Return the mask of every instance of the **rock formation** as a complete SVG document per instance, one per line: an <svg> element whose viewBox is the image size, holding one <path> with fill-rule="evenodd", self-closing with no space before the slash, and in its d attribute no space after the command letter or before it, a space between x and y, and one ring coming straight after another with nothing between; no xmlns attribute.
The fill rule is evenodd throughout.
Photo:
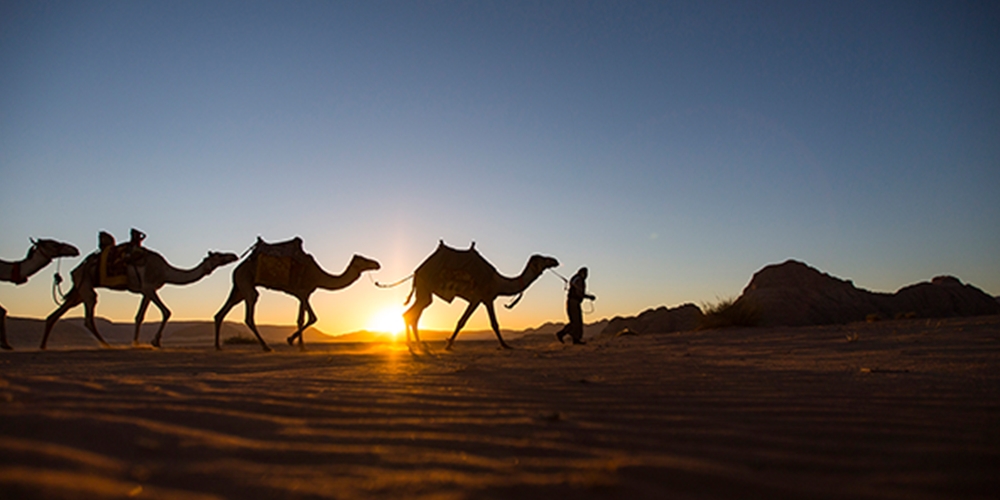
<svg viewBox="0 0 1000 500"><path fill-rule="evenodd" d="M674 308L668 308L664 306L654 309L649 309L633 317L614 317L603 330L602 335L613 335L627 328L636 334L655 333L665 333L692 330L698 327L703 316L702 312L696 305L688 303Z"/></svg>
<svg viewBox="0 0 1000 500"><path fill-rule="evenodd" d="M890 319L904 317L928 318L1000 314L1000 304L990 296L972 285L963 284L956 278L949 276L936 277L930 282L923 282L905 287L893 294L873 292L855 287L851 281L836 278L795 260L789 260L783 263L766 266L755 274L734 305L754 308L759 314L761 326L797 326L844 323L874 319Z"/></svg>

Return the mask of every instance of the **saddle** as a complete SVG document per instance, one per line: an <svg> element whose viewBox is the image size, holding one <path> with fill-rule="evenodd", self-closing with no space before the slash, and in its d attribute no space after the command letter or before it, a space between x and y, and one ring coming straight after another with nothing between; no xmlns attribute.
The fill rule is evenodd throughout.
<svg viewBox="0 0 1000 500"><path fill-rule="evenodd" d="M147 251L143 248L131 243L124 243L107 247L99 253L99 284L106 287L119 287L126 286L128 282L128 266L134 266L144 264Z"/></svg>
<svg viewBox="0 0 1000 500"><path fill-rule="evenodd" d="M269 243L258 237L252 255L256 260L255 284L272 288L293 287L301 284L307 266L314 259L302 249L302 240L298 237L280 243Z"/></svg>

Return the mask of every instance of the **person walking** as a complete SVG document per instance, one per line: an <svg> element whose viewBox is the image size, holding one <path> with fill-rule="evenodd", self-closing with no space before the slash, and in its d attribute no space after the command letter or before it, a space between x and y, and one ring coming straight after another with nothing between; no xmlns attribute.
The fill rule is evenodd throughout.
<svg viewBox="0 0 1000 500"><path fill-rule="evenodd" d="M588 269L582 266L570 280L567 293L566 308L569 321L556 335L561 344L564 342L564 338L567 334L572 338L573 344L586 344L583 340L583 324L581 304L584 299L596 300L596 296L586 293L586 280L588 276Z"/></svg>

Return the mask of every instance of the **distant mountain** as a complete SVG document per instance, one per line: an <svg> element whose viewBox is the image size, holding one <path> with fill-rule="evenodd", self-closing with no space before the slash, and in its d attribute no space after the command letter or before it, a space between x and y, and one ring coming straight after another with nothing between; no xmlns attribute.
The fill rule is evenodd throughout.
<svg viewBox="0 0 1000 500"><path fill-rule="evenodd" d="M929 281L907 286L892 294L873 292L855 287L851 281L836 278L796 260L789 260L783 263L766 266L756 273L733 306L750 308L758 313L760 326L792 326L833 324L876 319L888 319L905 317L932 318L1000 314L1000 302L982 291L951 276L938 276Z"/></svg>

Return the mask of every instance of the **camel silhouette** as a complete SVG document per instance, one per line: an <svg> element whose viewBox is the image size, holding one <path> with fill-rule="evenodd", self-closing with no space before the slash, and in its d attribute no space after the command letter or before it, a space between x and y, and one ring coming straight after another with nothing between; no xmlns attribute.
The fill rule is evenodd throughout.
<svg viewBox="0 0 1000 500"><path fill-rule="evenodd" d="M258 286L283 292L297 298L299 302L297 329L286 341L292 346L297 338L300 349L304 349L303 331L316 322L317 318L309 302L310 295L318 288L333 291L345 288L357 281L363 272L381 269L378 262L355 254L346 269L341 275L332 275L322 269L311 255L301 249L302 240L297 237L291 240L274 244L265 243L259 236L250 255L234 269L232 277L233 285L229 297L215 316L215 348L221 350L219 338L223 320L232 308L241 302L245 302L245 323L255 335L264 351L272 350L260 335L254 320L255 306L259 297Z"/></svg>
<svg viewBox="0 0 1000 500"><path fill-rule="evenodd" d="M415 297L414 303L403 315L408 341L412 332L414 342L419 342L418 323L423 310L432 303L433 294L450 303L457 295L469 303L444 349L450 350L458 334L474 311L482 304L486 307L492 328L498 339L501 347L509 349L500 332L493 304L497 297L522 294L545 270L560 265L555 258L532 254L520 275L513 278L504 277L475 250L475 242L466 250L459 250L449 247L440 240L437 249L414 271L412 288L406 302Z"/></svg>
<svg viewBox="0 0 1000 500"><path fill-rule="evenodd" d="M65 257L74 257L79 255L79 251L75 246L50 239L33 240L25 258L19 261L11 262L0 260L0 281L8 281L19 285L27 282L28 278L48 265L54 258ZM0 305L0 348L11 351L13 347L8 344L6 333L6 310Z"/></svg>
<svg viewBox="0 0 1000 500"><path fill-rule="evenodd" d="M46 318L45 330L40 349L45 349L52 329L61 316L81 303L85 305L85 326L104 347L110 347L97 330L94 318L97 296L96 288L129 291L143 296L135 319L135 330L133 345L138 345L140 329L149 303L153 302L161 311L162 319L151 346L159 347L163 331L171 312L158 296L157 291L166 284L183 285L193 283L212 273L216 268L237 261L238 257L232 253L209 252L200 264L191 269L184 270L172 267L158 252L143 248L132 249L134 259L125 265L125 277L109 285L101 282L102 251L94 252L71 272L73 286L66 296L64 302ZM127 248L131 243L123 243L117 248Z"/></svg>

